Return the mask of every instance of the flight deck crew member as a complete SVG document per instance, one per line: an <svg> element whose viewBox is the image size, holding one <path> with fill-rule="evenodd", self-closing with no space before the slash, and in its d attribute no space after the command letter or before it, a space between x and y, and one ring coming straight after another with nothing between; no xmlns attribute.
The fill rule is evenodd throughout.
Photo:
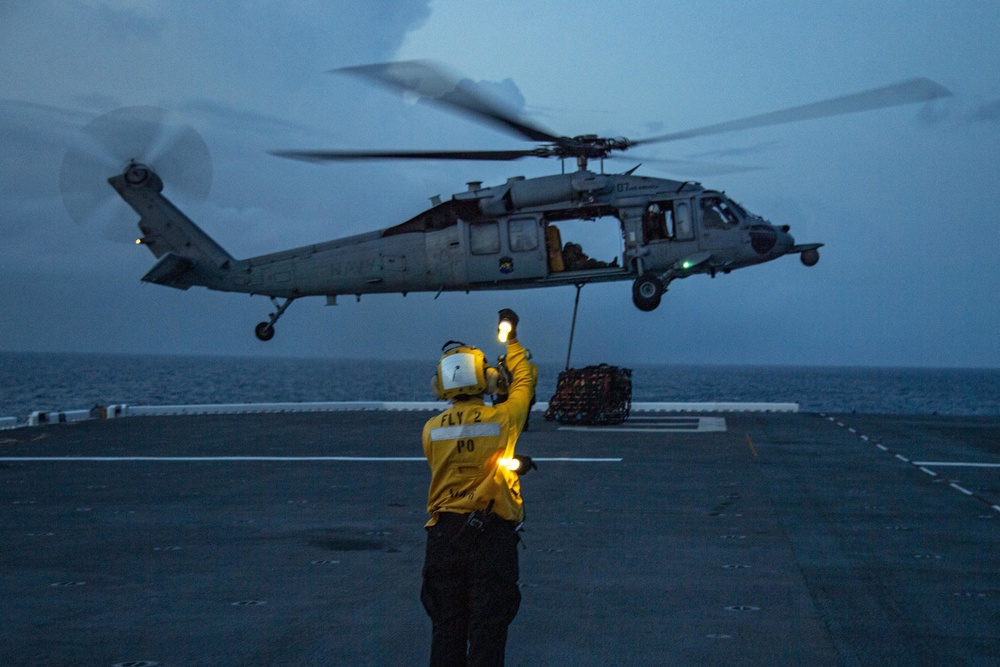
<svg viewBox="0 0 1000 667"><path fill-rule="evenodd" d="M479 349L454 342L447 343L431 386L437 396L451 401L450 407L427 422L422 435L423 449L431 469L428 503L427 541L421 600L433 624L430 666L494 667L503 665L508 628L519 608L517 533L524 516L518 473L534 467L529 457L515 455L515 444L527 416L535 382L524 347L516 340L517 315L505 308L499 315L512 325L507 341L506 364L512 376L505 403L485 406L483 396L496 391L497 369L488 367L485 355Z"/></svg>

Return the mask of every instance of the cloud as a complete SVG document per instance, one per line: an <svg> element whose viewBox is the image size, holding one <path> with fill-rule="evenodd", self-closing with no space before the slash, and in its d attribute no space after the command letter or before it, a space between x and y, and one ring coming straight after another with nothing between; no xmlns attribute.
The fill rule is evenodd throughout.
<svg viewBox="0 0 1000 667"><path fill-rule="evenodd" d="M523 94L514 81L510 77L498 82L481 80L473 83L474 87L479 91L488 97L492 97L512 109L520 111L525 109L525 99Z"/></svg>
<svg viewBox="0 0 1000 667"><path fill-rule="evenodd" d="M935 100L921 105L918 110L917 117L923 124L934 127L943 127L949 129L958 129L964 125L991 124L1000 122L1000 99L977 103L954 98L949 100Z"/></svg>
<svg viewBox="0 0 1000 667"><path fill-rule="evenodd" d="M277 134L293 134L311 138L328 137L330 133L319 128L290 120L276 115L258 112L241 106L207 98L197 98L179 105L178 110L213 126L239 132L254 138L263 138L272 137Z"/></svg>
<svg viewBox="0 0 1000 667"><path fill-rule="evenodd" d="M67 218L59 199L59 168L63 154L71 138L86 121L88 115L71 109L10 99L0 99L0 143L3 147L4 159L0 161L0 230L6 239L8 248L30 228L40 225L62 224Z"/></svg>
<svg viewBox="0 0 1000 667"><path fill-rule="evenodd" d="M748 146L723 148L703 152L687 154L687 157L694 159L701 159L705 158L712 159L752 156L757 155L771 151L782 144L776 140L756 143Z"/></svg>
<svg viewBox="0 0 1000 667"><path fill-rule="evenodd" d="M155 0L116 0L112 2L105 0L79 0L79 4L87 8L93 13L95 21L104 25L119 34L127 34L140 39L158 39L163 35L165 12L163 5Z"/></svg>
<svg viewBox="0 0 1000 667"><path fill-rule="evenodd" d="M613 14L578 12L570 4L513 0L499 13L484 3L417 0L290 0L280 3L194 3L171 0L42 0L0 4L0 89L9 100L0 100L0 295L9 308L4 348L258 354L432 357L449 336L478 336L499 307L511 305L524 313L540 354L557 361L565 352L573 288L471 293L367 296L327 309L319 298L293 306L276 340L260 346L251 330L270 308L267 299L137 284L154 261L147 249L104 244L70 221L58 193L64 147L94 118L122 106L151 105L171 110L202 135L213 159L212 189L204 205L182 209L236 257L260 254L396 225L428 208L427 196L462 191L467 180L501 183L509 176L560 173L557 162L304 164L268 156L266 149L506 149L531 145L502 131L326 72L335 67L427 57L454 64L469 75L468 85L519 113L540 116L557 131L642 138L922 74L954 84L964 94L923 107L864 114L728 139L707 137L682 148L708 160L781 151L771 170L706 180L777 223L790 223L799 242L827 241L819 266L805 270L794 257L726 277L678 282L657 313L637 313L626 282L585 289L575 350L587 361L704 361L928 363L964 354L968 364L997 364L991 333L996 307L989 299L962 299L1000 278L989 253L1000 241L990 208L960 205L991 187L1000 135L986 131L1000 119L1000 106L989 79L969 72L995 72L996 49L990 22L913 4L905 13L915 30L898 34L870 28L881 21L842 22L842 8L789 14L785 5L764 3L741 12L708 3L704 12L684 16L657 2ZM867 320L887 321L913 348L905 354L868 334ZM932 313L948 319L958 303L972 325L952 332L927 325ZM712 24L716 34L756 34L751 42L683 39ZM601 33L600 45L575 37ZM897 13L895 6L871 11L881 16ZM636 9L648 20L630 20Z"/></svg>
<svg viewBox="0 0 1000 667"><path fill-rule="evenodd" d="M971 120L978 122L982 122L993 123L1000 122L1000 98L979 106L971 112Z"/></svg>

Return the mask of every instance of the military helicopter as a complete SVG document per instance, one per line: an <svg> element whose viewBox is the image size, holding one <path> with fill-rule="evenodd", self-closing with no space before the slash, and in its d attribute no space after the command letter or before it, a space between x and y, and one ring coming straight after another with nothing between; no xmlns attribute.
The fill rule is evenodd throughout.
<svg viewBox="0 0 1000 667"><path fill-rule="evenodd" d="M270 296L275 309L254 331L263 342L274 337L276 323L297 298L323 295L332 306L339 296L378 293L434 292L537 288L631 280L633 304L643 312L656 309L671 282L697 274L715 276L796 253L806 267L817 264L822 243L796 244L788 225L777 225L747 210L725 194L697 183L635 175L638 165L620 174L604 173L604 159L634 147L919 102L950 95L949 91L930 80L919 78L811 104L683 131L636 140L588 134L570 137L552 133L436 63L409 61L336 69L417 96L492 125L538 145L515 150L412 151L274 150L276 156L314 162L353 160L516 160L524 158L558 158L563 164L562 173L534 178L512 177L501 185L485 186L477 181L445 201L432 197L433 206L406 221L384 229L246 259L235 259L164 196L158 160L171 165L171 159L138 157L154 142L151 131L143 147L118 150L124 170L106 180L139 217L140 239L158 260L141 280L183 290L193 287ZM612 220L620 231L623 251L609 263L588 258L579 245L561 237L560 224L570 221ZM73 176L91 158L69 154L63 165L64 199L72 212ZM188 129L173 134L180 153L208 154L202 141ZM106 143L107 129L96 128L89 134ZM204 187L204 172L195 169L195 187ZM566 173L565 160L575 160L577 170ZM599 174L587 169L597 159L602 164ZM105 120L101 128L113 128L115 122Z"/></svg>

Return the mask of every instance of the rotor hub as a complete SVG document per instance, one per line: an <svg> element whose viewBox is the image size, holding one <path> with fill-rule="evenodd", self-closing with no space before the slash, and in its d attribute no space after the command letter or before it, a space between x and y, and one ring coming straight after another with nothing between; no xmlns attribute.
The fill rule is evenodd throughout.
<svg viewBox="0 0 1000 667"><path fill-rule="evenodd" d="M124 175L126 182L133 186L138 186L143 184L148 181L152 173L151 169L147 166L133 161L126 168Z"/></svg>
<svg viewBox="0 0 1000 667"><path fill-rule="evenodd" d="M136 188L149 188L157 192L163 191L163 183L159 176L153 171L150 166L134 161L130 161L123 174L124 181L131 187Z"/></svg>

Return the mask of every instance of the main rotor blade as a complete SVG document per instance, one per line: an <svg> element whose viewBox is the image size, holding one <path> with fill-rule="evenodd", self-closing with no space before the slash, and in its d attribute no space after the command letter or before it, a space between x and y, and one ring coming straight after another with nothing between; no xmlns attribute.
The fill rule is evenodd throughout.
<svg viewBox="0 0 1000 667"><path fill-rule="evenodd" d="M540 142L556 142L559 138L540 126L524 118L506 104L476 89L470 79L462 79L446 70L439 64L422 60L414 60L342 68L329 71L351 74L369 79L377 83L415 94L422 98L448 107L492 124L521 137Z"/></svg>
<svg viewBox="0 0 1000 667"><path fill-rule="evenodd" d="M545 153L535 149L502 151L498 150L480 151L336 151L281 150L268 151L271 155L311 162L348 161L394 159L423 159L497 161L511 161L526 157L538 156L545 157Z"/></svg>
<svg viewBox="0 0 1000 667"><path fill-rule="evenodd" d="M634 155L630 153L609 156L604 159L620 161L624 160L657 166L667 173L678 174L688 177L694 177L715 176L764 170L768 167L720 163L695 160L662 158Z"/></svg>
<svg viewBox="0 0 1000 667"><path fill-rule="evenodd" d="M887 86L818 102L694 129L647 138L629 142L630 146L664 142L761 127L859 112L931 100L953 95L948 89L926 78L915 78Z"/></svg>

